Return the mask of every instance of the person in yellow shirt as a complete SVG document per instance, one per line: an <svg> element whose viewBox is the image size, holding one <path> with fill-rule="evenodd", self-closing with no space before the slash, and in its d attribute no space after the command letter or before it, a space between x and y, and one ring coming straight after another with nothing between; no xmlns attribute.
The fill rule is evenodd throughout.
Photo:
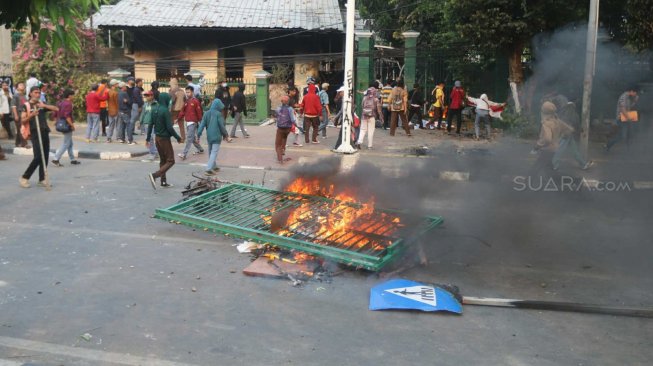
<svg viewBox="0 0 653 366"><path fill-rule="evenodd" d="M429 124L432 128L436 119L437 119L437 129L441 129L441 125L442 121L444 106L445 108L444 95L444 83L440 82L432 92L435 102L433 103L433 107L434 115L430 121L429 120Z"/></svg>

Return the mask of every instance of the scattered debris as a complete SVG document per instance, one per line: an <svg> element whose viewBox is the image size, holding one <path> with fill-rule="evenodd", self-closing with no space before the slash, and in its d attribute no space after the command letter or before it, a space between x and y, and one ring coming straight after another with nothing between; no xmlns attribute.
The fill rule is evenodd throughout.
<svg viewBox="0 0 653 366"><path fill-rule="evenodd" d="M80 338L84 340L85 341L90 342L90 340L91 340L93 336L89 333L85 333L81 335L80 334Z"/></svg>
<svg viewBox="0 0 653 366"><path fill-rule="evenodd" d="M224 184L230 183L232 182L221 180L214 176L209 177L199 176L192 174L192 176L197 179L192 181L186 186L184 191L182 191L182 201L185 201L191 198L205 193L219 188Z"/></svg>
<svg viewBox="0 0 653 366"><path fill-rule="evenodd" d="M250 253L255 249L260 249L263 245L259 244L249 241L245 241L242 243L237 245L236 247L239 253Z"/></svg>

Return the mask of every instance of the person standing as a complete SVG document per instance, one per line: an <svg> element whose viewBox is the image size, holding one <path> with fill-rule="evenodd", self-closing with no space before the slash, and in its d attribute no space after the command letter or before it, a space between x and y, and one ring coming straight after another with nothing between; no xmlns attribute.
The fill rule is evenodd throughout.
<svg viewBox="0 0 653 366"><path fill-rule="evenodd" d="M304 113L304 131L305 143L310 143L317 144L320 142L317 140L319 123L319 117L322 113L322 107L320 99L316 93L316 88L314 84L308 84L308 93L304 96L300 105ZM309 142L309 134L312 127L312 136Z"/></svg>
<svg viewBox="0 0 653 366"><path fill-rule="evenodd" d="M199 100L201 97L201 89L200 85L194 83L193 80L193 76L191 75L186 75L187 85L193 88L193 96Z"/></svg>
<svg viewBox="0 0 653 366"><path fill-rule="evenodd" d="M142 95L143 89L143 80L140 78L134 80L135 84L132 90L132 100L131 113L130 118L129 125L126 132L127 136L127 141L129 145L135 145L136 143L133 136L135 131L136 122L139 121L143 106L144 102Z"/></svg>
<svg viewBox="0 0 653 366"><path fill-rule="evenodd" d="M486 138L491 141L491 118L490 114L492 106L500 106L501 104L493 102L489 100L487 94L483 94L478 98L473 98L468 96L467 100L474 104L476 106L475 110L476 114L475 123L475 140L480 140L480 125L481 121L483 121L487 130L487 134Z"/></svg>
<svg viewBox="0 0 653 366"><path fill-rule="evenodd" d="M98 92L99 88L99 84L92 84L91 89L85 98L86 102L87 121L86 138L86 143L94 142L98 142L98 137L100 129L100 105L101 101L106 101L108 98L108 93L106 90L101 94Z"/></svg>
<svg viewBox="0 0 653 366"><path fill-rule="evenodd" d="M108 124L108 112L107 110L108 100L103 100L105 101L100 101L100 110L99 117L101 126L102 136L105 137L107 136L106 132L106 128ZM107 85L108 81L107 79L101 79L100 83L98 87L98 94L101 95L109 90Z"/></svg>
<svg viewBox="0 0 653 366"><path fill-rule="evenodd" d="M145 129L144 135L149 130L149 126L152 122L152 108L157 108L157 101L154 97L154 92L151 90L143 93L144 101L143 111L141 115L141 127ZM155 144L147 145L150 156L149 160L153 161L157 157L157 152ZM154 138L150 135L150 139Z"/></svg>
<svg viewBox="0 0 653 366"><path fill-rule="evenodd" d="M437 129L441 129L441 125L443 117L445 103L444 100L444 84L445 83L441 82L436 85L436 88L432 92L434 99L433 108L434 114L433 118L429 123L430 127L434 125L437 119Z"/></svg>
<svg viewBox="0 0 653 366"><path fill-rule="evenodd" d="M223 81L216 90L215 94L215 98L217 98L221 100L224 106L223 110L222 108L223 121L226 127L227 122L228 112L231 108L231 103L232 99L230 93L227 82Z"/></svg>
<svg viewBox="0 0 653 366"><path fill-rule="evenodd" d="M63 100L58 105L59 110L57 113L57 120L65 120L69 127L69 132L63 132L63 145L55 152L55 157L52 161L52 164L58 167L62 167L60 160L64 152L68 152L71 165L77 165L81 163L75 159L73 147L73 133L75 129L73 118L73 105L72 101L75 93L72 89L66 89L63 94Z"/></svg>
<svg viewBox="0 0 653 366"><path fill-rule="evenodd" d="M424 96L421 90L421 86L416 82L413 87L412 93L410 97L410 102L409 113L407 119L410 123L414 115L417 115L418 120L417 123L420 129L424 128L422 124L422 108L424 104Z"/></svg>
<svg viewBox="0 0 653 366"><path fill-rule="evenodd" d="M10 113L11 109L10 107L12 100L12 96L7 82L2 82L2 87L0 90L0 117L2 126L7 132L8 139L14 139L10 121Z"/></svg>
<svg viewBox="0 0 653 366"><path fill-rule="evenodd" d="M183 119L178 118L179 114L185 103L186 99L186 95L184 90L179 87L178 81L175 77L170 80L170 89L169 93L171 97L171 106L172 120L177 123L182 140L185 140L186 138L185 128Z"/></svg>
<svg viewBox="0 0 653 366"><path fill-rule="evenodd" d="M362 101L362 114L361 129L356 146L359 150L367 132L369 134L367 148L372 150L373 146L373 139L376 123L376 118L380 118L383 122L382 110L381 103L377 97L377 89L373 86L377 83L375 81L366 91Z"/></svg>
<svg viewBox="0 0 653 366"><path fill-rule="evenodd" d="M129 93L129 89L128 85L121 81L118 86L120 90L118 94L118 108L119 112L118 115L119 117L117 123L118 128L117 137L118 142L125 143L125 139L127 134L127 130L130 124L132 107L131 98Z"/></svg>
<svg viewBox="0 0 653 366"><path fill-rule="evenodd" d="M109 83L108 97L107 102L107 116L108 120L107 127L107 137L106 142L111 143L113 138L114 130L117 130L117 124L119 118L119 112L118 93L117 87L119 83L117 80L113 79Z"/></svg>
<svg viewBox="0 0 653 366"><path fill-rule="evenodd" d="M456 119L456 134L460 136L461 131L462 119L462 111L464 107L465 92L460 81L455 81L454 86L450 94L450 102L448 111L447 116L447 132L451 134L452 127L452 123L455 116Z"/></svg>
<svg viewBox="0 0 653 366"><path fill-rule="evenodd" d="M172 125L171 115L169 109L170 97L168 93L161 93L157 105L151 109L151 120L146 137L146 144L149 146L152 142L153 132L155 137L154 142L160 157L159 170L148 175L152 188L156 190L156 179L160 179L160 186L166 188L173 186L167 182L166 172L175 164L174 153L170 138L174 136L178 143L182 142L181 138L174 129Z"/></svg>
<svg viewBox="0 0 653 366"><path fill-rule="evenodd" d="M329 103L329 97L327 91L330 85L330 84L326 82L322 84L322 88L319 92L318 96L319 96L322 107L322 120L320 124L318 132L322 131L322 138L326 138L326 131L329 121L330 114Z"/></svg>
<svg viewBox="0 0 653 366"><path fill-rule="evenodd" d="M619 140L625 140L626 146L629 146L635 124L638 120L638 114L636 108L636 106L639 99L636 86L633 86L628 88L625 92L620 95L617 102L617 106L615 123L619 127L619 131L613 138L609 140L605 146L606 151L609 151Z"/></svg>
<svg viewBox="0 0 653 366"><path fill-rule="evenodd" d="M47 122L46 110L58 112L58 107L45 104L40 101L40 89L37 87L32 87L29 94L29 99L20 109L20 123L29 126L31 140L33 147L33 158L25 172L19 179L19 183L22 188L30 188L29 180L36 169L39 168L39 186L47 186L48 182L45 181L50 148L49 129ZM39 132L41 140L39 142Z"/></svg>
<svg viewBox="0 0 653 366"><path fill-rule="evenodd" d="M245 129L242 119L243 119L243 114L246 118L247 114L246 99L244 93L245 88L245 84L242 83L238 85L238 91L234 95L232 99L232 117L234 118L234 122L230 132L230 138L236 138L235 133L239 125L242 133L245 138L249 138L249 135Z"/></svg>
<svg viewBox="0 0 653 366"><path fill-rule="evenodd" d="M20 113L21 109L27 101L25 94L25 83L19 82L16 86L16 92L13 97L12 102L11 109L13 114L15 127L16 131L15 144L16 147L22 147L28 149L32 148L23 137L20 131L21 123L21 118Z"/></svg>
<svg viewBox="0 0 653 366"><path fill-rule="evenodd" d="M281 164L292 159L289 158L283 158L286 150L287 138L290 133L292 128L295 123L295 118L294 109L289 104L289 96L281 96L281 106L277 109L276 114L277 122L276 120L277 128L275 142L275 149L278 163Z"/></svg>
<svg viewBox="0 0 653 366"><path fill-rule="evenodd" d="M228 143L232 141L223 122L222 113L224 106L222 102L219 98L213 100L208 112L202 117L202 119L198 129L197 140L198 143L204 130L206 129L207 143L209 154L205 174L209 176L215 174L219 169L216 162L222 139L226 139Z"/></svg>
<svg viewBox="0 0 653 366"><path fill-rule="evenodd" d="M26 91L30 92L32 88L37 86L41 83L36 76L36 74L34 73L30 73L29 76L24 85Z"/></svg>
<svg viewBox="0 0 653 366"><path fill-rule="evenodd" d="M389 129L391 111L390 113L390 97L393 87L397 85L392 80L388 80L382 89L381 94L382 105L383 125L384 131Z"/></svg>
<svg viewBox="0 0 653 366"><path fill-rule="evenodd" d="M184 151L177 156L184 160L186 159L192 145L194 145L197 150L193 155L203 153L204 151L202 147L196 138L196 134L199 123L202 120L203 114L200 101L194 96L194 91L192 86L187 86L185 90L186 94L186 101L178 116L178 120L184 120L186 127L186 136Z"/></svg>
<svg viewBox="0 0 653 366"><path fill-rule="evenodd" d="M407 136L412 136L408 123L406 113L408 96L407 98L407 93L404 88L405 85L403 80L399 80L393 89L390 96L391 121L390 132L390 136L395 136L395 131L397 127L398 119L401 119L403 127Z"/></svg>

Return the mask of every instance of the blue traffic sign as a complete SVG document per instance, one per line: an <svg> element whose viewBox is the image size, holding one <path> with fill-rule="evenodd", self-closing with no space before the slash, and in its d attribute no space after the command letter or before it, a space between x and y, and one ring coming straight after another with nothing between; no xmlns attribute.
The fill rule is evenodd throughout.
<svg viewBox="0 0 653 366"><path fill-rule="evenodd" d="M436 286L403 279L393 279L376 286L371 289L369 310L401 309L410 310L433 311L447 311L459 314L462 314L462 306L458 300L449 292L441 288Z"/></svg>

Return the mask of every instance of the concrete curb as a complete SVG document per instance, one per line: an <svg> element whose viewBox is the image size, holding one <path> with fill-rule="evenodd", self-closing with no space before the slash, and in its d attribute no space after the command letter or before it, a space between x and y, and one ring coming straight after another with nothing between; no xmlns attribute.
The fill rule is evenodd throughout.
<svg viewBox="0 0 653 366"><path fill-rule="evenodd" d="M74 155L79 158L103 160L116 160L127 159L144 156L150 153L147 150L135 152L116 152L84 151L74 150ZM32 154L32 149L27 149L19 147L7 147L3 146L2 149L7 154L31 156ZM56 152L56 149L50 149L51 154Z"/></svg>

